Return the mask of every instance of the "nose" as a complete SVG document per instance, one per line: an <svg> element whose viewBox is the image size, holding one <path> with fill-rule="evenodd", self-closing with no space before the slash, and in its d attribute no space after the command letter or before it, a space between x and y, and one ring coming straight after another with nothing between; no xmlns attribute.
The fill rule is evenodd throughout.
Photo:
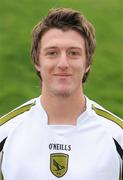
<svg viewBox="0 0 123 180"><path fill-rule="evenodd" d="M66 53L61 53L61 54L59 58L57 66L59 69L66 70L69 66L68 58Z"/></svg>

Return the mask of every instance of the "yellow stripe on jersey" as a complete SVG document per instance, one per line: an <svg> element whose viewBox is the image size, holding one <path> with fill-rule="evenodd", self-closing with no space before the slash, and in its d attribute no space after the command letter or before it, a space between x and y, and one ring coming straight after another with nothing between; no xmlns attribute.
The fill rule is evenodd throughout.
<svg viewBox="0 0 123 180"><path fill-rule="evenodd" d="M29 104L28 104L21 107L12 111L4 116L0 118L0 126L7 122L13 118L25 112L26 111L30 110L33 105L34 107L35 103L36 102Z"/></svg>
<svg viewBox="0 0 123 180"><path fill-rule="evenodd" d="M123 180L123 174L121 169L120 180Z"/></svg>
<svg viewBox="0 0 123 180"><path fill-rule="evenodd" d="M5 180L3 178L2 171L0 174L0 180Z"/></svg>
<svg viewBox="0 0 123 180"><path fill-rule="evenodd" d="M4 180L3 175L1 169L2 162L3 156L3 152L1 152L0 155L0 180Z"/></svg>
<svg viewBox="0 0 123 180"><path fill-rule="evenodd" d="M123 121L119 118L104 110L98 108L93 105L92 104L92 109L97 113L95 114L99 114L98 115L103 117L114 122L120 126L122 129L123 127Z"/></svg>
<svg viewBox="0 0 123 180"><path fill-rule="evenodd" d="M120 176L120 180L123 180L123 167L121 167L121 169ZM123 162L122 165L121 166L123 165Z"/></svg>

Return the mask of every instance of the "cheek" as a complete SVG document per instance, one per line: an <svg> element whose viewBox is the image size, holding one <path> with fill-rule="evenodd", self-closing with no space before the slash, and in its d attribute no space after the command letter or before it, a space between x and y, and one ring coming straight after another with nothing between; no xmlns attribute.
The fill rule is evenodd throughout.
<svg viewBox="0 0 123 180"><path fill-rule="evenodd" d="M83 77L83 76L85 73L86 69L84 64L80 63L77 67L76 65L76 72L78 75Z"/></svg>
<svg viewBox="0 0 123 180"><path fill-rule="evenodd" d="M78 68L76 68L75 78L75 82L78 82L79 84L83 84L82 83L86 70L85 66L81 65L82 66L78 66Z"/></svg>
<svg viewBox="0 0 123 180"><path fill-rule="evenodd" d="M42 79L46 79L50 78L50 74L51 75L53 71L53 67L48 63L43 63L40 68L40 73L42 77Z"/></svg>

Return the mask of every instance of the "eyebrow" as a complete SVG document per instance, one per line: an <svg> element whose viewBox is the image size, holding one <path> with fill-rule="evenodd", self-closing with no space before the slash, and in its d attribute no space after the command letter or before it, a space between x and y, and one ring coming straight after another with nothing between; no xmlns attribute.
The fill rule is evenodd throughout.
<svg viewBox="0 0 123 180"><path fill-rule="evenodd" d="M44 51L51 49L55 49L59 47L54 46L50 46L45 48L44 47Z"/></svg>
<svg viewBox="0 0 123 180"><path fill-rule="evenodd" d="M44 48L44 52L45 51L52 49L57 49L59 47L55 46L51 46ZM72 46L67 49L73 49L84 50L80 47L78 47Z"/></svg>

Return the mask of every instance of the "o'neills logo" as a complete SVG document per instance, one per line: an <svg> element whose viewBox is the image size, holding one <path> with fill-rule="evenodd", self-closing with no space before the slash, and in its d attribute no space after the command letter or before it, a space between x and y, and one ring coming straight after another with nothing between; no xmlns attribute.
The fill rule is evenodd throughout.
<svg viewBox="0 0 123 180"><path fill-rule="evenodd" d="M69 155L62 153L54 153L50 155L50 169L53 175L59 178L65 175L68 169L68 163Z"/></svg>
<svg viewBox="0 0 123 180"><path fill-rule="evenodd" d="M49 145L49 149L52 150L59 150L70 151L71 149L71 145L62 144L58 144L50 143Z"/></svg>

